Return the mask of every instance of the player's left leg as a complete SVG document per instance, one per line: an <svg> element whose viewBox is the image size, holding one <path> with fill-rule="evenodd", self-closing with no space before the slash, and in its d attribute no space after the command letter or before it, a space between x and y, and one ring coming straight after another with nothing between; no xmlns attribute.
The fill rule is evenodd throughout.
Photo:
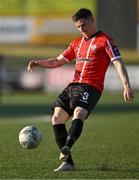
<svg viewBox="0 0 139 180"><path fill-rule="evenodd" d="M85 109L81 107L76 107L74 111L73 117L72 120L72 125L70 129L69 130L66 142L62 149L61 148L61 152L66 156L64 157L63 155L63 159L67 157L68 157L68 156L70 153L70 149L75 142L80 136L82 132L83 127L83 123L86 118L88 114L88 111Z"/></svg>
<svg viewBox="0 0 139 180"><path fill-rule="evenodd" d="M85 109L81 107L76 107L74 111L74 114L73 115L71 128L69 130L66 143L65 146L68 146L70 149L74 143L80 136L82 132L83 127L83 123L86 118L88 114L88 111Z"/></svg>

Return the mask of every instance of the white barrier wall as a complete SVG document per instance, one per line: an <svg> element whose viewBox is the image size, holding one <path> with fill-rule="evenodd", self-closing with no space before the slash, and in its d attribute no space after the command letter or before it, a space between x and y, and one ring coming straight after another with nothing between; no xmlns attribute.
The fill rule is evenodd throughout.
<svg viewBox="0 0 139 180"><path fill-rule="evenodd" d="M61 91L66 87L68 83L70 83L73 77L74 73L74 66L71 65L67 66L63 66L59 68L52 69L44 71L43 75L41 70L40 72L35 71L32 73L28 73L27 71L23 72L22 71L22 75L20 79L21 85L26 89L38 88L37 87L37 86L41 86L41 83L44 88L44 90L52 92L55 91ZM105 90L121 90L123 87L116 69L113 65L110 65L105 78ZM136 90L139 90L139 65L137 66L127 66L126 65L129 76L132 87ZM37 78L37 79L35 78L36 76ZM37 74L38 72L38 76Z"/></svg>
<svg viewBox="0 0 139 180"><path fill-rule="evenodd" d="M28 17L29 18L23 17L1 17L0 20L0 42L1 44L10 43L8 44L17 43L27 43L31 41L32 32L33 24L33 19Z"/></svg>
<svg viewBox="0 0 139 180"><path fill-rule="evenodd" d="M74 26L71 19L70 18L56 19L49 19L41 17L18 17L20 16L13 17L9 17L5 16L7 17L0 17L0 44L8 44L21 43L19 44L25 43L42 44L53 43L51 42L54 38L54 41L56 44L62 42L62 40L65 44L65 39L62 38L66 36L67 41L73 36L77 36L79 33L75 27ZM59 39L55 39L55 37L60 37Z"/></svg>
<svg viewBox="0 0 139 180"><path fill-rule="evenodd" d="M105 82L105 89L108 90L119 90L123 88L118 74L116 68L112 65L111 65L108 70L106 75ZM126 66L128 73L131 84L133 88L134 89L135 89L139 90L139 65L133 66L128 66L130 65Z"/></svg>
<svg viewBox="0 0 139 180"><path fill-rule="evenodd" d="M74 66L64 67L63 65L63 67L52 70L50 70L46 72L45 83L46 90L54 91L58 91L63 89L72 79L74 74ZM109 66L105 79L105 85L104 83L105 89L106 90L121 90L123 87L116 69L112 64L111 66ZM133 89L135 89L139 90L139 66L126 66Z"/></svg>

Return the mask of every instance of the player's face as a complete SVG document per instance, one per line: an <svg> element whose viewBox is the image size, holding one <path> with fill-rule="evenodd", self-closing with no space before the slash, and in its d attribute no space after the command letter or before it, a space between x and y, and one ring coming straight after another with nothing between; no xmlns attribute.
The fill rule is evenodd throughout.
<svg viewBox="0 0 139 180"><path fill-rule="evenodd" d="M80 19L74 23L76 27L84 37L88 38L89 37L93 34L94 34L94 30L95 32L94 27L94 21L92 17L91 17L87 19L81 18L83 19Z"/></svg>

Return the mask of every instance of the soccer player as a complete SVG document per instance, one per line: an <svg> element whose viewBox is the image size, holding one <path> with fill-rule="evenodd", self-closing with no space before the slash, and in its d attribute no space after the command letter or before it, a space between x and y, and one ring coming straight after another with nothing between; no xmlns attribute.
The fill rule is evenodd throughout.
<svg viewBox="0 0 139 180"><path fill-rule="evenodd" d="M82 37L75 39L64 52L57 57L45 60L33 60L29 62L27 69L31 72L33 67L54 68L59 67L74 60L76 62L74 78L71 82L63 91L58 97L53 107L54 112L52 118L52 123L56 142L59 148L61 153L59 159L63 161L60 166L53 171L64 171L75 170L75 166L71 154L71 148L76 141L78 139L82 132L84 122L88 117L90 113L93 109L99 100L101 96L103 89L103 85L106 71L110 63L113 63L116 68L122 82L123 86L123 94L124 100L132 102L133 98L134 98L132 89L129 81L128 74L119 51L112 38L101 31L97 30L94 18L90 10L83 8L75 13L72 17L73 22L82 35ZM70 117L72 117L71 127L67 133L65 124Z"/></svg>

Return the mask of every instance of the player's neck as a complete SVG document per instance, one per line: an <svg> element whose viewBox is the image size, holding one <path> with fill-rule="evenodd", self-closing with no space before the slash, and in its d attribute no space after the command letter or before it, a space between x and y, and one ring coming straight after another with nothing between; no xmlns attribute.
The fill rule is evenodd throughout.
<svg viewBox="0 0 139 180"><path fill-rule="evenodd" d="M97 30L93 32L92 35L91 35L88 37L86 38L85 36L85 40L88 40L94 37L100 33L102 31L99 30Z"/></svg>

